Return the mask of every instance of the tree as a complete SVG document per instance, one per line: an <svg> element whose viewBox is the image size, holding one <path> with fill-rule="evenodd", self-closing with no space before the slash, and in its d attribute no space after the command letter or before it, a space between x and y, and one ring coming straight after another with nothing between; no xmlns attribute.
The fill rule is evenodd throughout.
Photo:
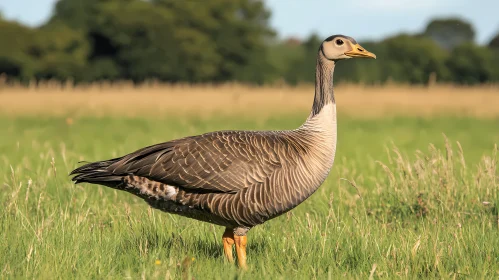
<svg viewBox="0 0 499 280"><path fill-rule="evenodd" d="M83 76L84 68L86 64L89 50L89 44L82 32L76 31L63 24L55 22L44 26L37 31L34 37L34 44L29 48L28 53L36 62L34 73L34 77L41 79L54 79L63 80L72 79L81 80Z"/></svg>
<svg viewBox="0 0 499 280"><path fill-rule="evenodd" d="M468 43L455 48L450 55L446 64L452 74L453 82L461 84L471 84L484 83L499 78L495 76L495 72L493 62L493 52L487 48Z"/></svg>
<svg viewBox="0 0 499 280"><path fill-rule="evenodd" d="M217 81L257 79L261 80L261 76L267 72L270 66L266 58L266 41L275 34L268 25L270 14L261 0L228 0L194 1L152 0L153 3L166 8L176 15L175 22L179 36L189 41L190 49L188 56L195 56L207 51L194 48L208 46L213 48L219 61L215 64L217 75L213 78ZM187 57L185 61L189 63L197 63ZM260 73L258 78L250 73ZM201 39L205 42L194 42Z"/></svg>
<svg viewBox="0 0 499 280"><path fill-rule="evenodd" d="M490 47L488 48L499 50L499 33L494 37L492 38L488 45Z"/></svg>
<svg viewBox="0 0 499 280"><path fill-rule="evenodd" d="M430 39L421 36L399 35L388 39L382 42L386 56L381 64L383 72L395 81L414 83L427 83L430 74L435 73L439 80L446 80L449 76L448 70L446 69L445 62L448 54L443 50Z"/></svg>
<svg viewBox="0 0 499 280"><path fill-rule="evenodd" d="M176 66L171 59L166 59L171 63L165 63L165 55L175 56L175 51L165 49L174 42L170 33L172 24L166 19L171 15L165 14L163 10L154 9L151 3L137 0L108 0L104 1L94 0L85 1L73 0L62 0L57 3L54 14L49 23L61 22L83 32L90 46L84 79L89 80L112 79L130 79L138 81L148 78L174 79L171 74ZM163 39L167 39L168 44L158 47L159 44L164 43Z"/></svg>
<svg viewBox="0 0 499 280"><path fill-rule="evenodd" d="M265 73L271 69L266 61L266 53L265 38L272 34L267 22L269 15L262 1L250 0L179 1L169 0L110 0L102 1L60 0L57 5L55 14L51 21L62 21L74 28L84 30L91 44L88 67L102 67L107 70L94 69L93 73L101 73L105 77L119 75L124 78L140 81L145 79L156 78L167 81L183 81L196 82L236 80L248 80L264 82L266 77Z"/></svg>
<svg viewBox="0 0 499 280"><path fill-rule="evenodd" d="M90 29L92 25L94 17L98 11L98 4L104 2L100 0L61 0L56 3L54 10L54 13L48 23L51 24L55 21L64 23L73 29L84 30Z"/></svg>
<svg viewBox="0 0 499 280"><path fill-rule="evenodd" d="M301 45L302 51L301 55L294 57L289 57L289 65L285 76L288 83L295 84L301 82L315 83L315 68L318 50L320 45L323 41L315 34L311 34Z"/></svg>
<svg viewBox="0 0 499 280"><path fill-rule="evenodd" d="M493 66L494 70L493 81L499 81L499 33L493 38L492 38L488 45L488 46L492 53L492 59L491 63Z"/></svg>
<svg viewBox="0 0 499 280"><path fill-rule="evenodd" d="M96 18L99 13L99 3L104 2L97 0L87 0L83 1L71 0L61 0L56 3L54 10L54 14L46 25L58 24L62 23L73 29L83 33L89 46L87 60L78 80L86 81L107 80L115 80L124 78L121 68L116 59L117 51L115 47L111 45L109 38L100 34L98 25L96 25Z"/></svg>
<svg viewBox="0 0 499 280"><path fill-rule="evenodd" d="M274 32L269 26L270 13L264 5L264 0L221 0L199 1L157 0L58 0L54 13L48 23L39 28L30 28L17 23L0 19L0 38L4 38L0 47L0 74L5 73L11 78L26 80L31 78L85 81L129 79L138 82L150 79L172 82L213 82L238 81L262 84L283 80L293 84L302 82L313 83L317 51L323 39L313 34L304 40L292 39L285 41L276 40ZM432 20L421 35L402 34L377 42L361 42L363 46L378 55L378 60L355 60L341 65L342 70L336 73L334 82L377 83L391 80L402 83L427 83L430 76L435 74L438 80L469 84L499 81L499 34L494 37L486 47L480 47L473 44L475 33L470 23L457 18Z"/></svg>
<svg viewBox="0 0 499 280"><path fill-rule="evenodd" d="M434 40L440 46L446 49L451 49L457 46L466 42L474 42L475 32L471 24L468 22L458 18L448 18L446 19L438 19L432 20L427 26L424 35Z"/></svg>
<svg viewBox="0 0 499 280"><path fill-rule="evenodd" d="M27 53L27 51L33 43L34 30L21 25L15 22L6 21L0 19L0 38L4 38L0 46L0 74L4 73L5 74L12 77L24 78L28 78L32 75L33 65L34 62Z"/></svg>

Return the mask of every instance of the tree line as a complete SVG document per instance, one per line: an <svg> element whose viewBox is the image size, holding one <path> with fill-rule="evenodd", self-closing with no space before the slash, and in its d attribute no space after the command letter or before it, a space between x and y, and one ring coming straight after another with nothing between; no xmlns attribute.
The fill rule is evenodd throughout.
<svg viewBox="0 0 499 280"><path fill-rule="evenodd" d="M140 82L152 79L173 83L180 82L198 83L235 81L260 84L282 82L293 84L313 81L317 50L322 39L313 34L305 40L293 39L278 40L276 32L269 26L270 12L261 0L213 0L209 1L141 0L59 0L56 5L52 17L40 27L32 28L0 18L0 71L10 79L25 81L50 79L83 83L105 80L129 80ZM419 34L401 34L375 42L360 42L365 47L378 55L377 61L353 61L345 64L335 77L337 81L344 81L371 84L391 81L400 83L423 84L433 81L463 84L493 83L499 81L499 33L485 47L475 43L475 32L471 24L459 18L433 19Z"/></svg>

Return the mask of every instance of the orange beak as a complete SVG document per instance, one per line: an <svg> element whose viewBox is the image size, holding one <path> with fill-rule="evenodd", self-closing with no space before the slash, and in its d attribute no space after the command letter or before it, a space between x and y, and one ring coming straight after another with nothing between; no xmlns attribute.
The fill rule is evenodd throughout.
<svg viewBox="0 0 499 280"><path fill-rule="evenodd" d="M356 45L352 45L352 50L345 52L344 54L350 57L357 57L368 58L372 58L376 59L376 55L375 54L368 51L364 48L358 44L354 44Z"/></svg>

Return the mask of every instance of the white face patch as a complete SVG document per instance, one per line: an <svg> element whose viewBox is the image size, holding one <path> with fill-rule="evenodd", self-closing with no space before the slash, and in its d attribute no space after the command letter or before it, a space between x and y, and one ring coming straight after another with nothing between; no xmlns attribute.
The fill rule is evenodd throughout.
<svg viewBox="0 0 499 280"><path fill-rule="evenodd" d="M349 46L349 44L345 38L338 38L331 41L327 41L323 43L322 48L323 53L326 58L330 60L335 60L340 59L351 58L347 56L344 53L349 50L348 44ZM342 44L338 44L337 41L340 40L344 43Z"/></svg>

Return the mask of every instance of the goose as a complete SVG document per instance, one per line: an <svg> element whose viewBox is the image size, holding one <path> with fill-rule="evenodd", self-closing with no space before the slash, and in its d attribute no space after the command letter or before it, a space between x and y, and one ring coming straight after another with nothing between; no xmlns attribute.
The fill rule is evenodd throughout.
<svg viewBox="0 0 499 280"><path fill-rule="evenodd" d="M224 254L227 260L233 264L233 246L235 245L239 268L247 269L246 258L247 232L252 228L291 210L308 198L322 185L332 168L336 151L337 133L336 104L333 89L333 72L337 61L356 57L365 58L377 58L374 54L361 47L351 36L333 35L324 40L318 49L316 69L315 94L311 111L305 122L298 129L275 131L218 131L174 140L146 147L118 158L85 164L70 173L75 184L84 183L97 184L128 192L141 198L153 208L170 213L225 227L222 239Z"/></svg>

